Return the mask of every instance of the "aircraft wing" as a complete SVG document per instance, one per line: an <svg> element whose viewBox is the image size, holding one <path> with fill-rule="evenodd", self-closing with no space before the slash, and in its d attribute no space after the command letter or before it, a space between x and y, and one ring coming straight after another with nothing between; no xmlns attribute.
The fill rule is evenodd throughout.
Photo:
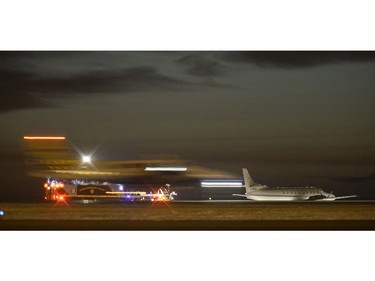
<svg viewBox="0 0 375 281"><path fill-rule="evenodd" d="M245 197L247 198L248 197L244 194L232 194L232 196Z"/></svg>
<svg viewBox="0 0 375 281"><path fill-rule="evenodd" d="M333 197L330 197L318 200L316 201L334 201L340 199L345 199L357 197L357 195L351 195L347 196Z"/></svg>
<svg viewBox="0 0 375 281"><path fill-rule="evenodd" d="M350 196L345 196L335 197L335 200L340 199L344 199L357 197L357 195L348 195Z"/></svg>

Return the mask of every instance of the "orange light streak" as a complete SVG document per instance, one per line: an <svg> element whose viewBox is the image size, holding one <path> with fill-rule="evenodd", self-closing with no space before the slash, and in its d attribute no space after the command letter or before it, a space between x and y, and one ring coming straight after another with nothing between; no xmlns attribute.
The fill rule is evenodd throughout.
<svg viewBox="0 0 375 281"><path fill-rule="evenodd" d="M24 139L27 140L65 140L65 137L61 137L59 136L55 137L51 136L24 136Z"/></svg>

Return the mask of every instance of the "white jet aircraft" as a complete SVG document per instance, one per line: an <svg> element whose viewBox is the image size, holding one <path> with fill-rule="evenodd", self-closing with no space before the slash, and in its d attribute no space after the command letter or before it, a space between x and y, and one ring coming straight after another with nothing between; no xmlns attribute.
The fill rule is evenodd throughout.
<svg viewBox="0 0 375 281"><path fill-rule="evenodd" d="M321 188L311 187L268 187L268 186L259 184L253 181L247 169L242 168L245 184L246 194L232 194L235 196L246 197L247 199L259 201L301 201L305 200L326 201L333 201L339 199L352 198L357 196L355 195L337 197L332 193L324 192Z"/></svg>

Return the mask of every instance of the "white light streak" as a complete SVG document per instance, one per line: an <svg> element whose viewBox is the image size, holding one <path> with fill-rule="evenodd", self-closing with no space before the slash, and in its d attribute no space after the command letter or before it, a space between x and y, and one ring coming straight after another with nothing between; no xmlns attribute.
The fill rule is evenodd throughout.
<svg viewBox="0 0 375 281"><path fill-rule="evenodd" d="M185 167L147 167L146 166L145 171L187 171L187 168Z"/></svg>
<svg viewBox="0 0 375 281"><path fill-rule="evenodd" d="M241 187L243 186L241 182L220 182L206 181L202 181L201 184L202 187Z"/></svg>

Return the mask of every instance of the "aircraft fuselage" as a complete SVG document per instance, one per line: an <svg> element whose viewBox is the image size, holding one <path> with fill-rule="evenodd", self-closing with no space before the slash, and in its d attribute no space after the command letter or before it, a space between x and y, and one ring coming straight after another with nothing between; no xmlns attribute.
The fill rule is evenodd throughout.
<svg viewBox="0 0 375 281"><path fill-rule="evenodd" d="M324 192L318 188L266 188L264 189L254 190L245 194L246 198L251 200L262 201L292 201L313 200L325 198L330 195Z"/></svg>

